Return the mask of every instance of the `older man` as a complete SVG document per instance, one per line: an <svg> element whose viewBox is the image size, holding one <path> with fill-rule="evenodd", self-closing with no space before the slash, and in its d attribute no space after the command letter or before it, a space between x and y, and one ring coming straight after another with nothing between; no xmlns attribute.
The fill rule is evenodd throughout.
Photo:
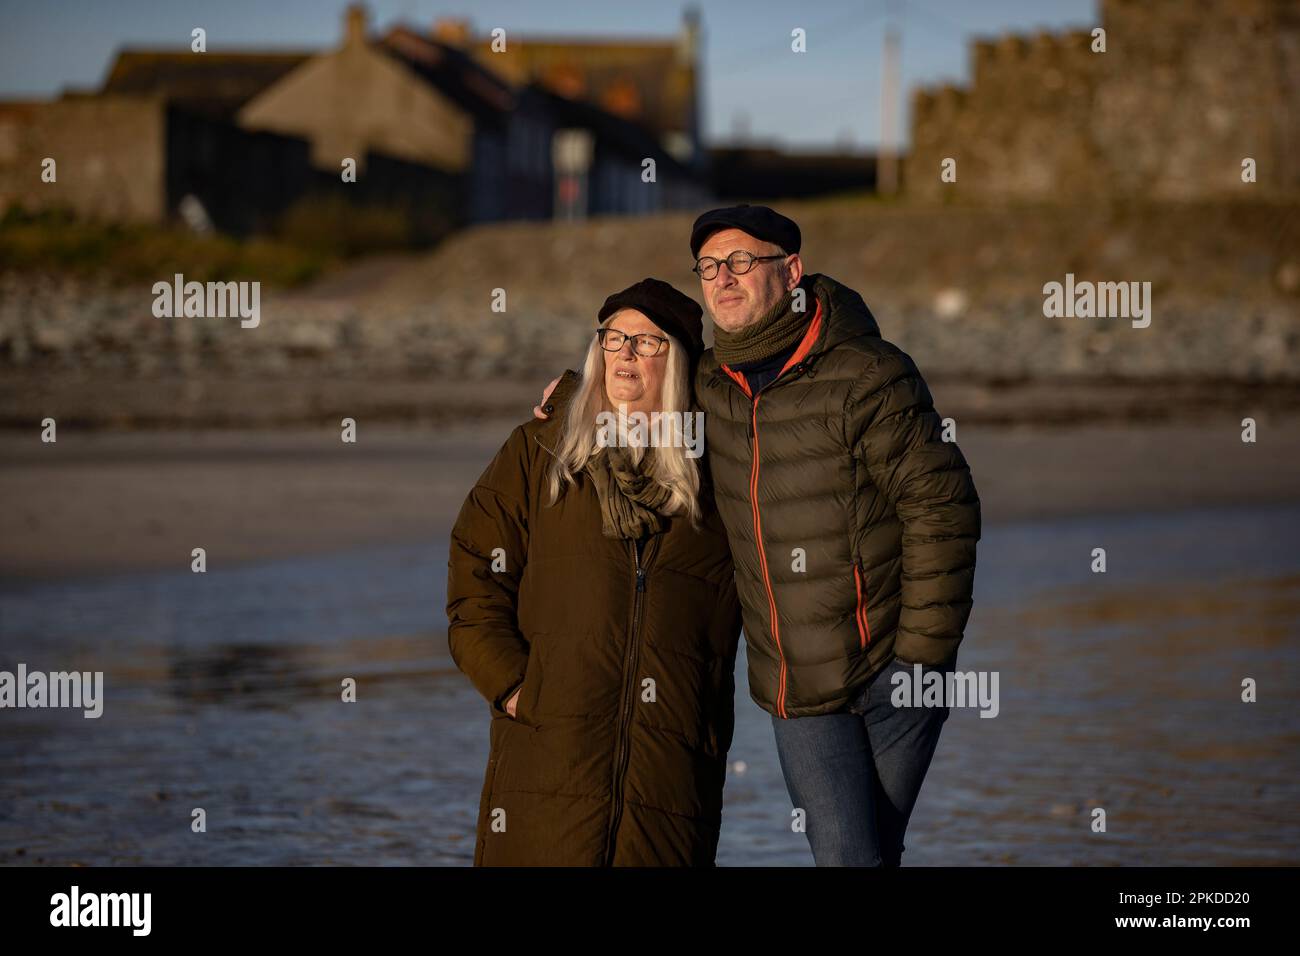
<svg viewBox="0 0 1300 956"><path fill-rule="evenodd" d="M799 227L765 206L743 205L706 212L694 222L690 242L705 306L714 323L714 347L702 355L695 380L719 511L728 532L744 614L751 696L772 718L783 775L818 865L899 865L905 829L948 713L948 706L925 706L892 693L904 677L952 669L970 611L980 517L979 500L966 462L956 444L946 440L926 384L910 357L883 338L860 294L825 275L804 273Z"/></svg>

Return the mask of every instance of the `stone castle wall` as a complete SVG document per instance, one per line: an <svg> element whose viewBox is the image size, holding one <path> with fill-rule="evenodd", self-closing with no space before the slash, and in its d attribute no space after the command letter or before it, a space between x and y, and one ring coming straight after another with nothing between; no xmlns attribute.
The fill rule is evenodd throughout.
<svg viewBox="0 0 1300 956"><path fill-rule="evenodd" d="M913 98L912 151L906 168L908 193L919 198L1047 201L1111 196L1177 200L1295 195L1300 192L1300 20L1300 0L1103 0L1101 26L1106 30L1106 52L1093 52L1091 30L1029 36L1012 35L973 43L971 84L919 89ZM1246 156L1257 160L1257 183L1242 183L1241 164ZM957 182L940 181L941 162L948 156L957 160Z"/></svg>

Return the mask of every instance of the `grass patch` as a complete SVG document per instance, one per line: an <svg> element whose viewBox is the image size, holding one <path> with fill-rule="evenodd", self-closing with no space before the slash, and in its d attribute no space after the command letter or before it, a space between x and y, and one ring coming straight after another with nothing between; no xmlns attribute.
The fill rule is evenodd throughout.
<svg viewBox="0 0 1300 956"><path fill-rule="evenodd" d="M119 224L85 221L66 211L53 210L29 213L12 206L0 220L0 259L11 269L104 276L116 284L155 280L178 273L194 281L259 281L270 287L301 286L335 267L338 257L319 248L306 248L289 242L260 238L241 240L215 233L203 235L177 228L145 224Z"/></svg>

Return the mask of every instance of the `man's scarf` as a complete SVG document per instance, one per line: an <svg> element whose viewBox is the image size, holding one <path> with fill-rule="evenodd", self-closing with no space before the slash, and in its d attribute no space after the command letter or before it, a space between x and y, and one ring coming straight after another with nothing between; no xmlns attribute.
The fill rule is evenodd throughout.
<svg viewBox="0 0 1300 956"><path fill-rule="evenodd" d="M736 331L727 331L714 324L714 353L719 363L734 366L762 360L778 354L796 345L807 330L810 318L806 311L797 312L792 309L793 290L789 290L770 310L756 321Z"/></svg>

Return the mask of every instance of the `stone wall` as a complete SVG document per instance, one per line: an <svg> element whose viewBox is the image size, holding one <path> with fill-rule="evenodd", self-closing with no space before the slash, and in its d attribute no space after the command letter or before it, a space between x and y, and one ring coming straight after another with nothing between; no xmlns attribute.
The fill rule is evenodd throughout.
<svg viewBox="0 0 1300 956"><path fill-rule="evenodd" d="M1173 200L1297 195L1300 191L1300 111L1300 0L1103 0L1100 26L1105 29L1106 52L1093 52L1091 30L977 41L972 46L973 79L968 87L920 88L913 97L912 150L906 169L908 192L917 198L1050 201L1105 196ZM1241 163L1246 156L1256 159L1258 182L1247 185L1241 181ZM940 181L941 162L948 156L957 160L957 182Z"/></svg>
<svg viewBox="0 0 1300 956"><path fill-rule="evenodd" d="M165 213L164 167L166 134L165 106L159 99L122 96L66 97L52 102L25 104L22 108L0 109L0 210L15 202L31 210L61 207L72 208L89 217L120 222L157 222ZM42 182L42 162L47 156L56 160L57 182Z"/></svg>
<svg viewBox="0 0 1300 956"><path fill-rule="evenodd" d="M802 225L806 269L827 274L859 290L879 321L883 335L911 354L926 375L972 382L1008 379L1059 382L1067 378L1300 384L1300 203L1083 205L1059 208L790 203L780 208ZM17 371L66 382L83 375L96 380L147 381L158 375L210 373L293 380L350 375L402 378L547 380L554 371L580 362L604 297L651 274L700 299L687 242L693 214L674 213L650 217L593 219L580 223L506 223L465 229L427 254L405 257L377 283L343 275L293 293L262 292L260 325L251 329L230 318L163 319L152 316L152 279L126 287L0 271L0 380ZM1069 275L1083 281L1150 282L1150 327L1138 328L1124 318L1047 317L1043 284ZM492 311L498 288L506 293L506 312Z"/></svg>

